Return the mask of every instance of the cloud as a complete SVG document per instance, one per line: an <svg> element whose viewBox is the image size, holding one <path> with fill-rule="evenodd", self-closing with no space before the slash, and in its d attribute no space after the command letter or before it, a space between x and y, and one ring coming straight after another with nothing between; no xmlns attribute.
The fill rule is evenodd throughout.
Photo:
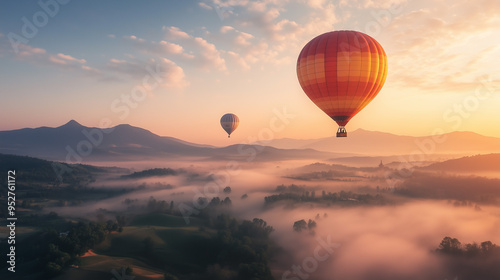
<svg viewBox="0 0 500 280"><path fill-rule="evenodd" d="M244 32L239 32L239 33L235 38L234 42L238 45L240 45L247 46L251 44L250 40L254 38L254 36L248 33Z"/></svg>
<svg viewBox="0 0 500 280"><path fill-rule="evenodd" d="M225 58L246 69L257 63L279 65L294 63L297 54L306 42L317 35L334 29L333 25L338 22L334 5L325 1L300 1L302 17L291 18L288 14L284 14L287 10L289 1L276 1L272 0L258 1L227 1L213 0L209 5L231 11L231 13L227 13L223 20L224 24L217 33L209 34L215 41L230 44L225 53Z"/></svg>
<svg viewBox="0 0 500 280"><path fill-rule="evenodd" d="M206 10L213 10L213 7L210 6L203 2L199 2L198 5L202 8Z"/></svg>
<svg viewBox="0 0 500 280"><path fill-rule="evenodd" d="M388 27L391 41L389 57L390 74L394 77L389 77L394 83L404 87L412 87L425 90L440 91L469 91L478 84L478 79L482 76L492 74L487 70L492 67L490 58L500 55L497 42L490 41L497 32L500 21L500 2L484 0L479 3L472 3L465 1L444 3L440 5L425 5L432 8L423 8L405 13L395 18Z"/></svg>
<svg viewBox="0 0 500 280"><path fill-rule="evenodd" d="M190 83L186 80L186 76L183 69L172 61L165 58L160 58L158 59L150 59L146 61L131 61L114 59L110 59L107 65L107 69L125 79L132 79L140 81L144 79L147 76L152 76L158 82L161 87L166 88L185 89Z"/></svg>
<svg viewBox="0 0 500 280"><path fill-rule="evenodd" d="M186 76L183 69L172 61L165 58L150 59L146 61L141 61L136 59L131 61L115 59L110 59L107 64L101 69L94 68L88 65L86 59L81 59L62 53L54 54L48 53L45 49L33 47L26 45L19 45L19 51L15 56L16 59L37 65L55 67L63 70L80 71L80 72L106 81L127 80L131 80L142 81L145 76L149 75L157 77L160 87L167 88L183 89L189 85L186 79ZM169 45L165 48L171 47L175 50L176 46ZM156 47L163 46L159 42ZM137 37L134 40L140 41Z"/></svg>
<svg viewBox="0 0 500 280"><path fill-rule="evenodd" d="M229 26L225 25L227 26L222 26L220 29L220 33L224 34L230 31L235 30L233 27Z"/></svg>
<svg viewBox="0 0 500 280"><path fill-rule="evenodd" d="M216 32L207 32L206 36L210 41L224 46L223 57L229 63L243 69L250 69L258 64L289 65L295 62L297 54L308 41L319 34L336 29L337 25L359 30L375 37L384 47L389 56L389 70L388 83L400 87L434 91L461 91L468 90L477 85L479 78L489 74L494 81L500 79L500 74L487 72L494 66L492 58L500 56L500 49L496 48L499 42L495 38L500 22L500 1L482 0L473 3L467 0L435 2L428 0L411 4L404 0L366 0L342 1L334 5L329 0L298 1L301 16L293 15L297 4L289 5L290 1L263 0L263 1L214 0L205 1L206 5L221 10L230 11L221 19L223 24ZM368 23L376 24L380 29L375 30L368 28Z"/></svg>
<svg viewBox="0 0 500 280"><path fill-rule="evenodd" d="M57 57L63 60L68 61L77 62L82 64L86 63L86 60L84 59L77 59L69 55L64 55L66 54L59 53L58 55L57 53Z"/></svg>
<svg viewBox="0 0 500 280"><path fill-rule="evenodd" d="M168 37L168 39L173 40L177 40L190 39L191 37L190 35L185 32L181 30L177 27L172 26L168 27L167 26L163 26L162 29L163 30L165 31Z"/></svg>
<svg viewBox="0 0 500 280"><path fill-rule="evenodd" d="M221 35L227 39L228 41L232 41L232 43L238 46L248 46L252 44L251 40L255 38L252 34L240 31L235 28L231 26L222 26L219 31Z"/></svg>
<svg viewBox="0 0 500 280"><path fill-rule="evenodd" d="M285 40L286 37L292 33L297 32L297 28L298 24L294 21L286 19L279 19L280 15L280 8L264 2L250 2L245 7L247 10L245 14L240 14L236 19L236 23L242 27L251 28L258 28L269 39L275 41L280 41Z"/></svg>
<svg viewBox="0 0 500 280"><path fill-rule="evenodd" d="M329 31L333 29L333 24L338 21L334 11L334 5L323 0L309 1L301 1L301 4L306 6L302 12L307 15L307 22L298 22L289 18L284 18L282 12L287 10L286 4L290 1L276 1L272 0L260 1L226 1L212 0L214 6L233 8L234 13L231 17L238 29L242 30L244 29L257 28L267 40L280 41L290 41L312 31L319 29L323 32ZM313 6L313 10L309 9Z"/></svg>
<svg viewBox="0 0 500 280"><path fill-rule="evenodd" d="M172 43L165 41L161 41L157 42L153 41L147 41L141 38L137 37L133 35L131 36L127 36L123 37L126 41L130 42L137 48L144 52L157 54L164 55L171 55L182 54L184 51L183 47L177 44Z"/></svg>
<svg viewBox="0 0 500 280"><path fill-rule="evenodd" d="M173 62L165 58L161 59L160 58L161 69L165 69L164 73L166 73L164 77L165 81L165 82L162 83L164 87L171 88L183 88L188 86L190 84L186 81L186 77L184 72L182 68L177 65Z"/></svg>
<svg viewBox="0 0 500 280"><path fill-rule="evenodd" d="M320 9L324 7L326 0L309 0L305 2L308 3L310 7Z"/></svg>
<svg viewBox="0 0 500 280"><path fill-rule="evenodd" d="M342 6L347 6L356 7L360 9L388 9L395 6L400 5L401 5L407 2L407 0L355 0L352 0L348 1L341 1L340 4Z"/></svg>
<svg viewBox="0 0 500 280"><path fill-rule="evenodd" d="M221 56L221 52L217 49L215 45L200 37L193 36L181 30L180 28L172 26L169 27L165 26L161 28L165 34L165 40L155 41L146 40L133 35L123 37L124 40L143 53L151 55L156 58L166 58L177 63L191 65L205 71L213 70L226 71L226 66L225 61Z"/></svg>
<svg viewBox="0 0 500 280"><path fill-rule="evenodd" d="M237 53L232 51L228 51L227 54L230 58L233 61L243 69L248 70L251 68L249 64L241 55Z"/></svg>
<svg viewBox="0 0 500 280"><path fill-rule="evenodd" d="M52 54L48 53L45 49L33 47L28 45L21 44L19 47L19 52L15 54L15 58L24 61L38 65L43 66L51 66L59 68L63 70L80 70L87 74L95 74L99 73L99 71L87 65L85 59L79 59L74 57L70 55L60 53L56 54Z"/></svg>
<svg viewBox="0 0 500 280"><path fill-rule="evenodd" d="M185 50L183 53L185 58L191 63L204 70L212 70L214 69L222 71L227 70L225 60L221 57L221 53L214 44L200 37L192 36L176 27L172 26L169 27L165 26L162 29L164 30L166 39L171 41L175 41L182 45Z"/></svg>

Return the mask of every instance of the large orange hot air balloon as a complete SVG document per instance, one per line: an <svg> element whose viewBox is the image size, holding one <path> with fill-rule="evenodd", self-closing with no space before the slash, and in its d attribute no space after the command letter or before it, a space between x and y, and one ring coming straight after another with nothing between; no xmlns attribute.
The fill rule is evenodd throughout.
<svg viewBox="0 0 500 280"><path fill-rule="evenodd" d="M375 39L361 32L344 30L325 33L316 37L306 44L299 55L297 63L297 74L300 85L310 99L339 125L336 137L347 137L345 126L349 120L367 105L380 91L386 79L387 73L387 57L382 47Z"/></svg>

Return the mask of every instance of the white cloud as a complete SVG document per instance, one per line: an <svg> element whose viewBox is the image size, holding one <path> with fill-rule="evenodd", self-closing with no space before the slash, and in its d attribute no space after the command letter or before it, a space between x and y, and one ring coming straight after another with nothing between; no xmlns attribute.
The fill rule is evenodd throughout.
<svg viewBox="0 0 500 280"><path fill-rule="evenodd" d="M307 0L309 1L305 1L309 4L309 6L313 8L320 9L324 7L326 0Z"/></svg>
<svg viewBox="0 0 500 280"><path fill-rule="evenodd" d="M206 4L228 12L222 20L222 25L217 32L205 32L210 41L224 46L223 58L243 69L249 69L257 64L293 64L302 47L311 39L319 34L337 29L337 25L351 29L356 29L374 36L384 47L389 56L389 81L402 86L438 90L462 90L474 84L494 66L492 58L500 56L498 33L500 22L500 1L492 0L480 0L474 3L466 0L436 2L429 0L418 2L410 2L406 0L364 0L342 1L334 5L331 1L317 0L298 0L302 12L297 17L297 5L288 5L290 1L264 0L260 1L212 0ZM376 23L380 30L371 30L367 27L368 23ZM490 73L494 80L500 79L500 74Z"/></svg>
<svg viewBox="0 0 500 280"><path fill-rule="evenodd" d="M48 66L58 68L62 70L80 71L86 75L97 77L101 80L105 81L130 80L140 82L147 75L151 75L151 71L155 72L160 81L158 81L163 88L170 88L183 89L189 85L183 69L171 60L162 57L154 59L142 60L129 56L129 60L119 59L114 58L110 59L106 65L99 70L88 65L86 60L62 53L52 54L41 48L38 48L27 45L19 45L19 53L13 54L16 59L41 66ZM124 39L131 42L138 47L151 52L156 53L178 55L183 55L183 50L181 46L163 41L157 42L149 42L135 36L129 36ZM191 58L187 53L186 58Z"/></svg>
<svg viewBox="0 0 500 280"><path fill-rule="evenodd" d="M155 76L151 80L159 83L161 87L170 88L182 89L188 86L189 84L187 80L183 69L172 61L165 58L160 58L158 59L150 59L146 61L130 61L114 59L110 59L107 65L108 70L120 76L124 79L131 79L141 81L146 76ZM150 73L152 72L156 73L153 75Z"/></svg>
<svg viewBox="0 0 500 280"><path fill-rule="evenodd" d="M225 25L227 26L222 26L220 29L220 33L224 33L223 34L236 29L232 28L234 27L229 26Z"/></svg>
<svg viewBox="0 0 500 280"><path fill-rule="evenodd" d="M185 32L181 30L177 27L172 26L168 27L163 25L162 30L166 31L165 32L168 40L177 40L188 39L192 36L189 35Z"/></svg>
<svg viewBox="0 0 500 280"><path fill-rule="evenodd" d="M163 79L165 80L160 84L164 87L169 88L183 88L188 87L189 83L186 79L185 73L182 68L177 65L172 61L165 58L159 59L159 64L161 69L164 74Z"/></svg>
<svg viewBox="0 0 500 280"><path fill-rule="evenodd" d="M259 38L276 41L290 41L290 37L297 38L314 29L319 29L323 32L329 31L333 29L333 24L338 21L334 11L334 5L323 0L307 1L300 1L302 5L305 5L303 13L307 15L308 22L300 23L289 18L284 18L282 14L287 8L288 1L267 0L261 1L227 1L213 0L212 4L219 7L232 8L234 12L230 19L234 21L233 26L240 30L257 28L262 34ZM256 34L252 31L251 34Z"/></svg>
<svg viewBox="0 0 500 280"><path fill-rule="evenodd" d="M429 8L410 11L395 18L388 27L387 32L390 36L389 68L391 81L404 87L411 87L436 91L454 91L458 92L469 91L478 84L478 80L485 75L490 75L491 57L498 57L500 51L497 46L500 41L490 40L496 36L500 22L500 3L496 1L483 0L483 1L471 3L467 1L450 1L441 5L424 5ZM500 78L497 73L493 73L495 79Z"/></svg>
<svg viewBox="0 0 500 280"><path fill-rule="evenodd" d="M235 38L235 40L234 40L237 45L247 46L251 44L250 40L254 38L254 36L248 33L244 32L239 32L239 33Z"/></svg>
<svg viewBox="0 0 500 280"><path fill-rule="evenodd" d="M202 8L208 10L213 10L213 7L210 6L203 2L199 2L198 5Z"/></svg>
<svg viewBox="0 0 500 280"><path fill-rule="evenodd" d="M56 54L52 54L48 53L45 49L33 47L26 45L21 44L19 47L19 52L15 54L15 58L24 61L38 65L43 66L50 66L57 67L63 70L82 70L88 74L95 74L99 72L98 70L86 65L86 60L76 58L70 55L60 53Z"/></svg>
<svg viewBox="0 0 500 280"><path fill-rule="evenodd" d="M161 28L164 30L166 39L178 42L186 49L182 54L184 59L198 67L204 70L210 70L214 69L222 71L226 70L225 60L221 56L220 52L215 45L200 37L192 36L176 27L165 27Z"/></svg>
<svg viewBox="0 0 500 280"><path fill-rule="evenodd" d="M228 1L212 0L212 6L223 8L231 8L232 14L224 19L224 24L217 33L210 36L216 39L231 43L231 47L227 49L226 55L228 59L235 60L238 64L247 66L257 63L268 63L276 65L280 65L294 62L297 54L305 43L317 35L334 29L334 24L338 21L333 4L323 1L301 1L303 17L292 17L284 15L288 8L288 1L267 0L261 1ZM241 64L241 60L245 60L245 64Z"/></svg>
<svg viewBox="0 0 500 280"><path fill-rule="evenodd" d="M219 31L219 36L215 36L217 40L221 41L221 40L225 41L230 42L238 46L248 46L252 44L254 42L250 42L255 38L252 34L240 31L235 28L231 26L222 26Z"/></svg>
<svg viewBox="0 0 500 280"><path fill-rule="evenodd" d="M161 41L157 42L153 41L146 41L145 39L139 38L133 35L131 36L125 36L123 37L125 40L130 42L136 47L140 50L147 53L153 53L163 55L171 55L180 54L184 52L183 47L177 44L172 43L165 41Z"/></svg>
<svg viewBox="0 0 500 280"><path fill-rule="evenodd" d="M60 57L58 58L68 61L77 62L82 64L86 63L86 60L84 59L78 59L73 57L69 55L65 55L65 54L60 53L56 55L58 56L56 57Z"/></svg>
<svg viewBox="0 0 500 280"><path fill-rule="evenodd" d="M248 62L242 57L237 53L232 51L228 51L227 53L231 60L233 61L244 70L249 70L250 68L250 66Z"/></svg>

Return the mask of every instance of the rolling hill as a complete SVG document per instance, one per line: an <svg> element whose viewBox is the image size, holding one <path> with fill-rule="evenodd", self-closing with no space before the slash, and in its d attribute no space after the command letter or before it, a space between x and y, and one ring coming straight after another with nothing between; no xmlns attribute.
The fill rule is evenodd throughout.
<svg viewBox="0 0 500 280"><path fill-rule="evenodd" d="M486 154L484 155L480 155L464 157L456 159L449 160L442 162L435 163L428 166L422 168L422 169L429 170L437 171L456 172L500 172L500 154Z"/></svg>

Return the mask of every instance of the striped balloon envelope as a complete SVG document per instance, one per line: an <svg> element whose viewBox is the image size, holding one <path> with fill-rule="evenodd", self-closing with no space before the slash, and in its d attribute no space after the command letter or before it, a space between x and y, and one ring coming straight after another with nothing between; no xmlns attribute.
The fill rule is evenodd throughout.
<svg viewBox="0 0 500 280"><path fill-rule="evenodd" d="M224 115L223 115L220 121L222 127L228 134L228 138L230 138L231 133L238 127L239 123L239 119L235 114L229 113Z"/></svg>
<svg viewBox="0 0 500 280"><path fill-rule="evenodd" d="M297 63L297 74L300 85L310 99L339 125L336 137L347 137L345 126L349 120L364 108L380 91L387 77L387 57L382 47L375 39L361 32L343 30L325 33L314 38L306 44L300 53Z"/></svg>

